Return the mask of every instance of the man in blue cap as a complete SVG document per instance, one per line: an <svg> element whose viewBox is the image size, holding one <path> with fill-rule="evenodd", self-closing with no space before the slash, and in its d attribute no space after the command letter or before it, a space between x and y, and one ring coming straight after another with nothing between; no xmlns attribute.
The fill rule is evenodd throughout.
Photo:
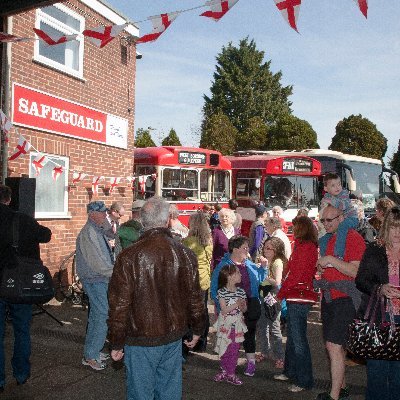
<svg viewBox="0 0 400 400"><path fill-rule="evenodd" d="M82 364L90 367L95 370L103 370L106 366L105 361L110 356L101 352L105 342L107 333L108 301L107 297L109 280L113 271L113 253L103 228L106 217L107 209L103 201L96 201L87 204L88 219L77 237L76 246L76 261L77 273L82 283L84 289L89 298L90 308L84 348L84 356L82 360Z"/></svg>

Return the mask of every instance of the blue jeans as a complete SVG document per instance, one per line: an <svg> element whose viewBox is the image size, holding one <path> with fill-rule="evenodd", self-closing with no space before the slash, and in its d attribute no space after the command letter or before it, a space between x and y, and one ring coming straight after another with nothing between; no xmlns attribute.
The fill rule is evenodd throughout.
<svg viewBox="0 0 400 400"><path fill-rule="evenodd" d="M32 318L32 306L24 304L12 304L4 300L0 300L0 376L0 386L5 386L5 365L4 342L6 319L6 309L9 308L14 332L14 350L11 362L13 370L13 376L16 378L17 382L24 382L30 375L30 361L31 347L30 326Z"/></svg>
<svg viewBox="0 0 400 400"><path fill-rule="evenodd" d="M314 383L313 378L311 355L307 335L307 317L312 305L302 304L287 303L287 339L285 355L284 370L284 374L292 380L297 385L306 389L311 389Z"/></svg>
<svg viewBox="0 0 400 400"><path fill-rule="evenodd" d="M139 346L130 346L126 345L124 349L124 361L126 368L127 390L127 400L181 400L182 396L182 359L181 350L182 342L179 340L165 345L149 347Z"/></svg>
<svg viewBox="0 0 400 400"><path fill-rule="evenodd" d="M99 361L100 354L99 354L103 347L105 342L108 330L107 322L108 314L108 299L107 295L108 289L108 282L86 283L82 282L84 290L88 296L90 305L86 335L84 347L84 359L89 360L94 359Z"/></svg>
<svg viewBox="0 0 400 400"><path fill-rule="evenodd" d="M359 223L358 218L352 217L347 217L338 225L337 234L334 251L334 256L343 259L345 251L346 242L348 231L351 229L356 229ZM325 256L326 254L326 250L329 240L333 235L327 232L324 236L319 239L320 251L320 255Z"/></svg>
<svg viewBox="0 0 400 400"><path fill-rule="evenodd" d="M367 360L367 381L366 400L398 400L400 396L400 361L371 360Z"/></svg>

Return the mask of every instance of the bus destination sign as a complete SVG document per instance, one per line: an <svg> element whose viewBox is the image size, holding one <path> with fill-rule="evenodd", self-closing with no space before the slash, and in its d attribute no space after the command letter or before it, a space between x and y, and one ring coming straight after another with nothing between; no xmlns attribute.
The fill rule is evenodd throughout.
<svg viewBox="0 0 400 400"><path fill-rule="evenodd" d="M312 161L310 160L301 159L293 158L286 158L283 160L282 169L283 171L306 172L312 172Z"/></svg>
<svg viewBox="0 0 400 400"><path fill-rule="evenodd" d="M206 154L204 153L190 152L179 152L178 156L178 160L179 164L206 164Z"/></svg>

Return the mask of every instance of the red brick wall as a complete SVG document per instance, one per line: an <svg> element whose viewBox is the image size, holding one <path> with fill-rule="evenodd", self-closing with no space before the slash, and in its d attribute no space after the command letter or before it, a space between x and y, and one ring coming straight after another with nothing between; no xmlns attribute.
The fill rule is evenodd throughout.
<svg viewBox="0 0 400 400"><path fill-rule="evenodd" d="M69 188L69 211L72 219L54 219L38 220L42 224L49 227L53 233L51 243L42 246L42 258L54 274L63 258L74 250L76 237L86 220L86 204L92 200L90 188L92 176L96 175L125 177L133 175L134 106L136 53L134 44L128 48L129 57L126 65L121 62L120 38L124 33L100 50L85 38L84 68L84 81L37 63L33 61L34 51L34 42L17 43L12 45L11 82L21 84L124 118L129 120L128 149L126 150L26 128L18 127L19 132L39 151L68 157L70 171L81 171L89 175L83 182ZM128 183L125 179L110 197L103 190L104 182L99 185L99 193L95 199L104 201L108 206L114 201L121 201L129 210L133 195ZM33 37L36 11L34 10L13 16L13 35ZM77 1L70 0L81 11L73 10L85 16L85 29L102 25L110 25L109 21ZM23 156L14 161L9 162L9 176L29 175L29 157ZM17 136L14 129L9 144L9 153L13 152L17 141ZM70 172L68 179L70 186L72 181L72 172Z"/></svg>

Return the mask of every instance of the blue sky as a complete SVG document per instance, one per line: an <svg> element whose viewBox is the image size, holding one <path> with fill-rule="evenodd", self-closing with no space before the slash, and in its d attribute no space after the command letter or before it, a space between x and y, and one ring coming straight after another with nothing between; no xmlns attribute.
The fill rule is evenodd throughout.
<svg viewBox="0 0 400 400"><path fill-rule="evenodd" d="M361 114L372 121L388 140L388 157L397 150L400 122L400 5L398 0L369 0L369 13L367 21L353 0L303 0L298 21L299 34L292 30L283 19L272 0L241 0L217 23L199 16L206 8L199 9L181 14L158 40L152 43L138 45L138 51L144 55L137 63L136 92L136 116L135 129L153 127L152 135L157 144L173 126L184 145L198 145L200 136L201 112L203 104L203 95L209 93L218 54L230 41L237 45L240 39L247 37L255 40L258 49L266 52L264 61L272 60L271 67L272 72L283 71L282 84L293 84L293 94L290 98L294 115L308 121L317 133L321 148L327 148L330 144L338 121L352 114ZM134 21L141 21L152 15L186 9L204 4L207 0L108 0L108 3ZM149 20L138 24L142 36L153 29Z"/></svg>

